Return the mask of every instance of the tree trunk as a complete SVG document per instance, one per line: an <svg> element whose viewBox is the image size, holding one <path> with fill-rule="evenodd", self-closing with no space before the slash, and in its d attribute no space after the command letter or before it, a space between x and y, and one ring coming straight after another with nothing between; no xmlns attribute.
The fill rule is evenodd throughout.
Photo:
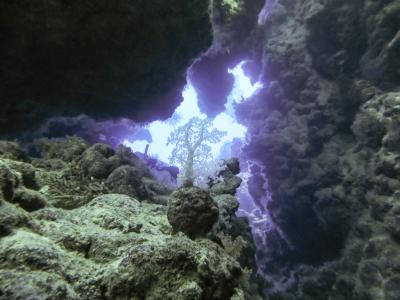
<svg viewBox="0 0 400 300"><path fill-rule="evenodd" d="M194 161L194 152L190 151L189 152L188 157L186 162L184 172L184 176L183 185L187 187L192 186L193 186L194 182L194 173L193 169Z"/></svg>

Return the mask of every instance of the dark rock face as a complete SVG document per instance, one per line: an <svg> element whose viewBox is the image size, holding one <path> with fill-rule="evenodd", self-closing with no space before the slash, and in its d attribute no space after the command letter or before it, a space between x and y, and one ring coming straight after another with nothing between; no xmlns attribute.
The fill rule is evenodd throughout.
<svg viewBox="0 0 400 300"><path fill-rule="evenodd" d="M188 73L191 82L197 91L200 109L210 117L216 116L220 112L224 111L227 98L233 86L233 76L228 73L228 69L233 67L245 58L248 54L245 50L249 44L248 38L252 29L257 21L257 13L261 10L264 0L239 0L235 1L213 0L211 3L211 16L214 40L212 45L204 56L200 57L191 67Z"/></svg>
<svg viewBox="0 0 400 300"><path fill-rule="evenodd" d="M35 211L43 208L47 205L47 201L45 197L39 192L32 190L24 188L19 188L15 190L12 201L20 206L25 210L31 212L31 211Z"/></svg>
<svg viewBox="0 0 400 300"><path fill-rule="evenodd" d="M400 289L392 287L399 273L389 261L398 261L398 192L400 187L398 159L399 121L399 59L393 55L398 45L399 1L339 1L277 1L267 20L254 30L254 60L259 60L266 88L246 103L240 105L238 112L249 129L250 142L244 151L249 159L264 163L272 199L266 206L275 227L266 236L268 247L264 249L262 260L273 286L280 289L292 288L283 293L271 288L277 299L391 299L396 299ZM293 274L295 279L292 283L284 273ZM252 184L264 185L260 176ZM378 248L379 240L387 249Z"/></svg>
<svg viewBox="0 0 400 300"><path fill-rule="evenodd" d="M146 192L143 184L141 181L142 175L140 174L140 170L131 166L125 165L117 168L109 175L105 183L107 187L111 190L116 193L131 195L142 199L146 196Z"/></svg>
<svg viewBox="0 0 400 300"><path fill-rule="evenodd" d="M208 12L208 1L188 1L176 0L163 3L159 1L119 1L115 3L87 0L74 3L67 3L60 0L50 3L40 0L29 4L24 1L1 1L0 6L0 79L1 84L0 93L2 108L0 114L0 133L4 134L27 129L47 117L57 115L70 115L84 113L97 117L130 117L143 120L169 115L181 98L180 93L185 80L186 69L197 56L209 47L211 40L211 29Z"/></svg>
<svg viewBox="0 0 400 300"><path fill-rule="evenodd" d="M175 232L182 232L186 234L190 237L195 237L207 234L212 228L218 219L219 212L218 207L209 193L196 187L191 187L185 188L186 187L176 190L172 195L168 207L168 219Z"/></svg>
<svg viewBox="0 0 400 300"><path fill-rule="evenodd" d="M221 166L221 170L216 174L216 178L212 179L209 183L210 190L212 194L216 195L220 195L225 194L235 195L237 188L242 184L242 180L239 176L235 176L240 173L240 164L238 158L231 158L231 159L224 161Z"/></svg>

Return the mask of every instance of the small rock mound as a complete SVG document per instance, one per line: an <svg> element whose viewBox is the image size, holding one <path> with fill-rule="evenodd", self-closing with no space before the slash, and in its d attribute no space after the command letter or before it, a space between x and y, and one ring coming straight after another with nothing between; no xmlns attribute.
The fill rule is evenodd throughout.
<svg viewBox="0 0 400 300"><path fill-rule="evenodd" d="M231 159L224 161L219 172L217 174L217 178L212 180L209 183L210 188L213 195L219 195L226 194L235 195L237 188L241 185L242 181L240 177L235 175L240 174L240 161L236 158L231 158Z"/></svg>
<svg viewBox="0 0 400 300"><path fill-rule="evenodd" d="M87 142L82 139L78 137L74 136L60 139L50 139L44 138L35 140L35 144L36 148L41 155L45 159L60 159L64 161L69 162L79 159L81 155L89 146Z"/></svg>
<svg viewBox="0 0 400 300"><path fill-rule="evenodd" d="M12 202L15 203L19 204L23 209L30 212L38 210L45 207L47 204L47 199L40 192L22 187L19 188L14 191L14 196Z"/></svg>
<svg viewBox="0 0 400 300"><path fill-rule="evenodd" d="M190 237L194 237L203 235L209 232L218 219L219 213L218 207L208 192L202 190L196 187L187 187L176 190L172 195L168 207L168 214L167 212L168 219L171 225L176 232L180 231L186 234Z"/></svg>
<svg viewBox="0 0 400 300"><path fill-rule="evenodd" d="M24 161L28 161L29 159L28 157L21 148L16 142L4 141L0 141L0 157L4 158L17 160Z"/></svg>

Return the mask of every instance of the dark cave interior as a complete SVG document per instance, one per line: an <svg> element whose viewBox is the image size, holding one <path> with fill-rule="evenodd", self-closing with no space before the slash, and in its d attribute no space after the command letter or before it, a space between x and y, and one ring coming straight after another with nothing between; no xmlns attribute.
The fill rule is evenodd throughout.
<svg viewBox="0 0 400 300"><path fill-rule="evenodd" d="M279 0L227 0L119 1L115 3L88 0L80 1L0 1L0 185L4 195L0 199L0 253L5 257L0 266L0 299L24 299L31 295L72 299L282 299L286 300L303 299L400 299L400 58L400 2L396 0L321 1ZM216 121L213 128L228 131L227 139L212 150L210 159L223 159L223 170L217 169L221 181L210 185L219 208L219 221L214 221L211 200L200 191L174 192L178 170L165 159L171 151L165 144L172 127L186 120L183 113L186 108L189 117L206 116ZM21 241L34 245L32 234L51 239L62 232L64 222L74 228L74 214L84 219L101 220L103 228L144 235L144 245L132 237L113 236L104 247L82 229L82 242L73 234L54 242L89 259L84 272L93 272L95 263L121 259L119 269L90 280L80 273L62 271L60 279L50 278L48 292L41 290L40 285L49 275L34 277L33 270L54 270L52 253L43 255L44 268L30 265L30 256L21 250L23 269L15 268L9 250ZM179 206L194 194L210 210L199 226L194 220L188 239L169 233L165 224L167 202ZM108 247L122 253L138 252L134 259L147 262L142 272L149 274L165 270L159 283L141 274L130 256L119 257L99 249ZM217 222L219 232L205 241L195 239L196 228ZM224 256L241 240L247 243L235 258L241 272ZM187 258L206 250L213 267L202 269L202 259ZM126 225L121 207L141 221L140 225ZM191 267L198 278L182 282L168 281L170 277L189 278ZM64 192L78 185L80 190L68 201ZM232 280L214 275L226 267ZM62 184L54 178L53 169L66 177ZM125 194L142 202L116 198L113 194ZM182 260L167 251L175 248L182 252ZM11 292L20 286L19 279L26 280L20 294ZM72 273L80 278L76 286L69 282ZM87 291L97 279L101 288ZM237 171L232 156L237 157L241 170ZM16 199L30 199L26 208ZM36 197L28 196L27 190L37 190ZM241 280L246 270L250 270L245 284ZM139 248L128 251L128 241ZM63 286L61 294L55 292L57 284ZM155 250L148 262L145 254ZM181 225L168 219L172 227ZM51 233L50 226L61 230ZM17 212L20 207L30 213Z"/></svg>

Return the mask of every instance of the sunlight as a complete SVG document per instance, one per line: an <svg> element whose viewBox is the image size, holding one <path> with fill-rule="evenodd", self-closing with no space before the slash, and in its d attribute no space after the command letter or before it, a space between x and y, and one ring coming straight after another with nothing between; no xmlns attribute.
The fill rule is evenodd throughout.
<svg viewBox="0 0 400 300"><path fill-rule="evenodd" d="M182 93L183 99L182 103L178 106L171 118L165 121L155 121L143 127L149 131L152 137L152 142L141 140L130 141L129 139L125 139L123 144L129 147L134 151L143 153L148 143L149 145L149 155L157 158L162 161L167 162L174 146L171 145L167 146L168 137L176 126L180 126L184 124L193 117L206 118L205 114L201 112L198 103L197 91L189 81ZM247 131L246 127L238 123L235 118L234 107L234 103L239 103L249 98L258 90L262 88L262 84L258 82L252 85L250 78L246 76L243 67L245 60L232 69L228 69L228 73L234 75L234 86L225 106L226 110L215 117L213 121L214 128L228 132L219 143L210 145L212 149L212 159L219 159L224 146L237 138L244 140Z"/></svg>

